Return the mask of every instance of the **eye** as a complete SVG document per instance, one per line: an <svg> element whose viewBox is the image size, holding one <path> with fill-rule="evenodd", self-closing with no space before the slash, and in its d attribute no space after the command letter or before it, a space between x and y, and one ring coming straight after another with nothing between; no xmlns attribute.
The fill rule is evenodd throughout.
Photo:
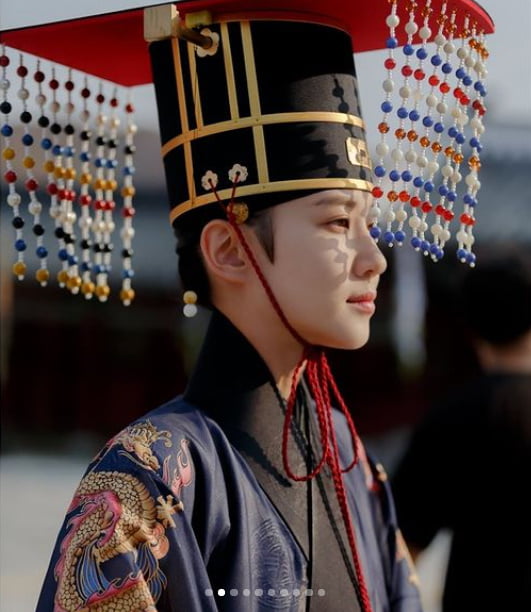
<svg viewBox="0 0 531 612"><path fill-rule="evenodd" d="M347 217L341 217L331 220L329 223L329 225L335 228L338 228L349 229L350 225L350 219Z"/></svg>

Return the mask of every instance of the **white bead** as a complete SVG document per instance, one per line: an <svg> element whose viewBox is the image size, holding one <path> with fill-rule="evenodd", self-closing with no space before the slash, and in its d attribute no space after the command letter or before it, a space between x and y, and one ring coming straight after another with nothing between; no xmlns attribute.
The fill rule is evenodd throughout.
<svg viewBox="0 0 531 612"><path fill-rule="evenodd" d="M104 232L106 227L106 223L102 220L95 220L93 224L93 230L97 233L102 233Z"/></svg>
<svg viewBox="0 0 531 612"><path fill-rule="evenodd" d="M19 206L21 202L22 198L21 197L18 193L14 192L9 194L6 199L9 206L14 207Z"/></svg>
<svg viewBox="0 0 531 612"><path fill-rule="evenodd" d="M22 88L18 90L17 94L18 98L22 100L26 100L29 98L30 94L29 90L25 88Z"/></svg>
<svg viewBox="0 0 531 612"><path fill-rule="evenodd" d="M426 40L430 38L432 33L431 29L426 26L422 26L419 31L419 35L421 39Z"/></svg>
<svg viewBox="0 0 531 612"><path fill-rule="evenodd" d="M438 163L434 161L430 161L427 166L428 173L432 176L436 174L440 167Z"/></svg>
<svg viewBox="0 0 531 612"><path fill-rule="evenodd" d="M447 164L441 168L441 174L446 178L450 178L450 175L451 177L453 173L453 169L451 165Z"/></svg>
<svg viewBox="0 0 531 612"><path fill-rule="evenodd" d="M407 214L405 210L403 209L399 209L396 213L396 219L399 223L403 223L407 218Z"/></svg>
<svg viewBox="0 0 531 612"><path fill-rule="evenodd" d="M387 16L386 21L386 25L390 28L395 28L399 25L400 21L400 18L395 14L392 13Z"/></svg>
<svg viewBox="0 0 531 612"><path fill-rule="evenodd" d="M81 228L84 229L88 229L91 227L92 223L92 218L88 216L86 217L84 216L80 218L78 223Z"/></svg>
<svg viewBox="0 0 531 612"><path fill-rule="evenodd" d="M421 221L419 225L419 231L423 233L427 231L428 227L428 223L422 220Z"/></svg>
<svg viewBox="0 0 531 612"><path fill-rule="evenodd" d="M458 122L461 126L465 126L469 121L469 118L465 111L460 111L460 112L459 116L457 120Z"/></svg>
<svg viewBox="0 0 531 612"><path fill-rule="evenodd" d="M439 46L443 46L447 39L446 38L443 34L439 33L434 37L434 42Z"/></svg>
<svg viewBox="0 0 531 612"><path fill-rule="evenodd" d="M116 128L119 127L120 123L120 119L116 117L111 117L110 124L112 128Z"/></svg>
<svg viewBox="0 0 531 612"><path fill-rule="evenodd" d="M111 221L107 221L105 224L105 232L110 234L110 233L114 232L115 228L115 223Z"/></svg>
<svg viewBox="0 0 531 612"><path fill-rule="evenodd" d="M464 243L466 239L466 235L464 231L465 230L460 229L457 233L456 235L456 239L461 243Z"/></svg>
<svg viewBox="0 0 531 612"><path fill-rule="evenodd" d="M479 60L474 64L474 69L478 74L483 72L484 68L484 67L483 63Z"/></svg>
<svg viewBox="0 0 531 612"><path fill-rule="evenodd" d="M482 122L480 118L478 117L473 117L470 122L470 125L473 130L477 130L482 126Z"/></svg>
<svg viewBox="0 0 531 612"><path fill-rule="evenodd" d="M28 209L31 215L39 215L42 211L42 205L40 202L36 201L32 201L28 206Z"/></svg>
<svg viewBox="0 0 531 612"><path fill-rule="evenodd" d="M127 132L130 134L136 134L138 130L138 126L136 124L132 123L127 126Z"/></svg>
<svg viewBox="0 0 531 612"><path fill-rule="evenodd" d="M402 161L404 156L403 152L399 149L396 148L391 151L391 157L394 161L398 162Z"/></svg>
<svg viewBox="0 0 531 612"><path fill-rule="evenodd" d="M443 115L447 112L447 104L443 102L439 102L436 107L437 112Z"/></svg>
<svg viewBox="0 0 531 612"><path fill-rule="evenodd" d="M455 47L452 42L448 41L444 44L443 48L444 52L449 55L455 52Z"/></svg>
<svg viewBox="0 0 531 612"><path fill-rule="evenodd" d="M411 89L407 86L402 86L399 90L399 94L401 98L406 99L411 95Z"/></svg>
<svg viewBox="0 0 531 612"><path fill-rule="evenodd" d="M435 107L436 106L438 102L438 98L433 94L429 94L426 99L426 102L427 106L431 107Z"/></svg>
<svg viewBox="0 0 531 612"><path fill-rule="evenodd" d="M419 80L417 87L414 89L413 94L413 100L417 103L421 102L423 100L424 94L423 90L421 88L421 83Z"/></svg>
<svg viewBox="0 0 531 612"><path fill-rule="evenodd" d="M61 211L60 207L56 205L52 205L49 210L49 214L51 218L55 219L59 219L60 215L61 215Z"/></svg>
<svg viewBox="0 0 531 612"><path fill-rule="evenodd" d="M56 101L52 101L49 105L49 110L54 114L59 112L61 108L61 107L60 103Z"/></svg>
<svg viewBox="0 0 531 612"><path fill-rule="evenodd" d="M84 122L89 120L90 116L91 116L90 111L86 110L82 110L79 115L80 119Z"/></svg>
<svg viewBox="0 0 531 612"><path fill-rule="evenodd" d="M410 22L406 23L405 28L406 33L410 35L414 35L418 30L418 28L417 24L413 21L408 21Z"/></svg>
<svg viewBox="0 0 531 612"><path fill-rule="evenodd" d="M6 91L9 89L10 85L10 81L6 78L1 78L0 81L0 90L5 91Z"/></svg>
<svg viewBox="0 0 531 612"><path fill-rule="evenodd" d="M198 310L196 305L194 304L185 304L183 308L183 313L185 317L190 318L194 317L197 313Z"/></svg>
<svg viewBox="0 0 531 612"><path fill-rule="evenodd" d="M385 92L389 93L393 91L394 89L394 83L392 79L385 79L382 84L382 87Z"/></svg>
<svg viewBox="0 0 531 612"><path fill-rule="evenodd" d="M75 109L75 105L73 103L69 102L68 101L65 105L65 109L64 109L67 114L71 114L73 113Z"/></svg>
<svg viewBox="0 0 531 612"><path fill-rule="evenodd" d="M451 112L451 116L455 119L458 119L460 116L461 112L459 108L459 107L455 106L457 107L452 108Z"/></svg>
<svg viewBox="0 0 531 612"><path fill-rule="evenodd" d="M456 53L457 57L462 60L466 59L469 55L467 49L464 47L459 47Z"/></svg>
<svg viewBox="0 0 531 612"><path fill-rule="evenodd" d="M454 184L458 184L462 179L462 175L457 171L455 171L452 176L452 181Z"/></svg>
<svg viewBox="0 0 531 612"><path fill-rule="evenodd" d="M391 223L395 220L396 216L394 212L391 209L387 211L387 212L385 215L385 220L386 222Z"/></svg>
<svg viewBox="0 0 531 612"><path fill-rule="evenodd" d="M478 134L480 135L484 133L485 129L484 125L481 123L479 127L477 129Z"/></svg>
<svg viewBox="0 0 531 612"><path fill-rule="evenodd" d="M381 208L376 205L374 205L370 208L369 213L369 217L378 219L381 213Z"/></svg>
<svg viewBox="0 0 531 612"><path fill-rule="evenodd" d="M414 230L418 229L421 223L421 219L418 216L414 215L416 216L411 216L408 221L409 226Z"/></svg>
<svg viewBox="0 0 531 612"><path fill-rule="evenodd" d="M443 229L440 238L445 242L449 241L451 237L451 234L449 230L447 229Z"/></svg>
<svg viewBox="0 0 531 612"><path fill-rule="evenodd" d="M416 162L418 167L420 168L424 168L427 166L428 162L427 158L423 155L419 155L417 158Z"/></svg>
<svg viewBox="0 0 531 612"><path fill-rule="evenodd" d="M66 222L73 225L75 222L77 218L77 215L73 212L68 212L67 214L66 212L65 218Z"/></svg>
<svg viewBox="0 0 531 612"><path fill-rule="evenodd" d="M472 68L474 67L476 63L475 59L472 56L468 55L465 60L465 64L467 68Z"/></svg>
<svg viewBox="0 0 531 612"><path fill-rule="evenodd" d="M471 173L468 174L465 179L465 183L470 187L472 187L476 185L477 179L476 175L471 172Z"/></svg>
<svg viewBox="0 0 531 612"><path fill-rule="evenodd" d="M414 150L410 149L405 154L405 158L408 163L415 163L415 162L417 158L417 154Z"/></svg>
<svg viewBox="0 0 531 612"><path fill-rule="evenodd" d="M35 97L35 101L38 106L43 106L45 105L47 101L47 97L43 94L39 94Z"/></svg>
<svg viewBox="0 0 531 612"><path fill-rule="evenodd" d="M104 125L107 121L107 116L102 113L99 113L96 118L96 123L99 125Z"/></svg>
<svg viewBox="0 0 531 612"><path fill-rule="evenodd" d="M135 231L133 227L123 227L120 233L122 239L131 239L135 236Z"/></svg>
<svg viewBox="0 0 531 612"><path fill-rule="evenodd" d="M376 145L375 150L376 148L376 153L381 157L385 157L389 152L389 146L385 143L381 142Z"/></svg>
<svg viewBox="0 0 531 612"><path fill-rule="evenodd" d="M431 226L431 232L434 236L438 236L442 233L443 229L443 227L438 223L436 223Z"/></svg>

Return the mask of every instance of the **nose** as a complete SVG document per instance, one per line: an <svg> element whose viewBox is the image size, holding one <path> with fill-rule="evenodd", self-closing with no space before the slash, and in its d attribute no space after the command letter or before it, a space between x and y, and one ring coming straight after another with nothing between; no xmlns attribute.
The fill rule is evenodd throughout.
<svg viewBox="0 0 531 612"><path fill-rule="evenodd" d="M358 251L353 263L353 271L356 277L361 278L370 278L383 274L387 268L387 261L380 249L368 233L360 242Z"/></svg>

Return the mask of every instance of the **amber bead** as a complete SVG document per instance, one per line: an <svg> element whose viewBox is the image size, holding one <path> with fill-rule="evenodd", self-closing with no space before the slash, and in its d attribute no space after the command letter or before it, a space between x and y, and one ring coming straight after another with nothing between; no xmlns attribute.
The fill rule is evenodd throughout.
<svg viewBox="0 0 531 612"><path fill-rule="evenodd" d="M438 142L434 142L431 146L432 151L439 154L442 149L442 145Z"/></svg>
<svg viewBox="0 0 531 612"><path fill-rule="evenodd" d="M44 285L48 282L50 274L48 269L42 268L38 270L37 270L35 274L35 277L37 281L43 285Z"/></svg>
<svg viewBox="0 0 531 612"><path fill-rule="evenodd" d="M389 132L389 126L386 122L382 122L378 125L378 129L380 133L384 134Z"/></svg>
<svg viewBox="0 0 531 612"><path fill-rule="evenodd" d="M398 194L393 190L392 190L387 193L387 198L390 202L394 202L398 200Z"/></svg>
<svg viewBox="0 0 531 612"><path fill-rule="evenodd" d="M410 142L414 142L418 139L418 135L416 131L414 130L409 130L407 134L407 137Z"/></svg>
<svg viewBox="0 0 531 612"><path fill-rule="evenodd" d="M398 140L403 140L406 136L406 131L402 128L397 128L399 129L395 130L395 135Z"/></svg>
<svg viewBox="0 0 531 612"><path fill-rule="evenodd" d="M425 148L426 148L430 146L430 141L426 136L422 136L420 140L420 145Z"/></svg>
<svg viewBox="0 0 531 612"><path fill-rule="evenodd" d="M21 261L18 261L13 264L12 270L14 275L20 278L24 277L27 268L25 263Z"/></svg>

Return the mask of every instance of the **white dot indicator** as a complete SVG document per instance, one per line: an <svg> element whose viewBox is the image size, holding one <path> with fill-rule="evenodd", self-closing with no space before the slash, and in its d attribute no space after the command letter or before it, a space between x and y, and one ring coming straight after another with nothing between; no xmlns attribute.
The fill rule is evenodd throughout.
<svg viewBox="0 0 531 612"><path fill-rule="evenodd" d="M218 596L222 597L224 596L226 592L225 589L220 588L217 592Z"/></svg>
<svg viewBox="0 0 531 612"><path fill-rule="evenodd" d="M322 597L325 596L326 592L325 589L319 589L317 592L318 596Z"/></svg>
<svg viewBox="0 0 531 612"><path fill-rule="evenodd" d="M250 596L251 592L250 590L246 588L245 590L244 588L242 592L243 596L248 597Z"/></svg>
<svg viewBox="0 0 531 612"><path fill-rule="evenodd" d="M205 595L208 597L212 597L213 595L213 590L211 589L205 589Z"/></svg>
<svg viewBox="0 0 531 612"><path fill-rule="evenodd" d="M238 595L238 589L232 588L234 589L231 589L229 593L230 593L230 595L234 597Z"/></svg>
<svg viewBox="0 0 531 612"><path fill-rule="evenodd" d="M261 589L256 589L255 592L255 596L260 597L263 595L263 590Z"/></svg>

